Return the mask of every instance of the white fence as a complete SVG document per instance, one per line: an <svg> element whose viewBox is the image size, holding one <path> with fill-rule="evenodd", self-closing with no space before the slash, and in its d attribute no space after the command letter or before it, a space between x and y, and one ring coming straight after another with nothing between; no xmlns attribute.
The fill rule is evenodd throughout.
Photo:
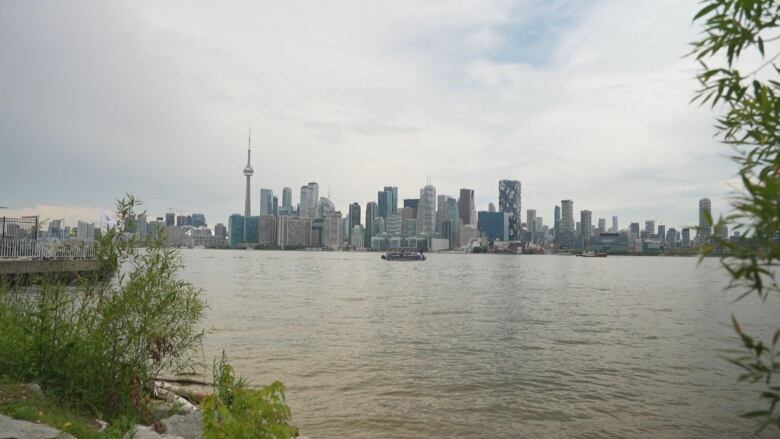
<svg viewBox="0 0 780 439"><path fill-rule="evenodd" d="M58 260L77 259L94 259L96 252L96 244L90 241L68 240L41 240L19 239L5 239L0 241L0 258L27 259L54 259Z"/></svg>

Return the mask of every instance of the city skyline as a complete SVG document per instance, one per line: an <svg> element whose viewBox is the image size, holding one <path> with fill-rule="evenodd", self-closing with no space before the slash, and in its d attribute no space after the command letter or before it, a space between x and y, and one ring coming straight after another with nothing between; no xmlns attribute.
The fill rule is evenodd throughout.
<svg viewBox="0 0 780 439"><path fill-rule="evenodd" d="M712 137L712 113L688 102L695 89L695 61L683 57L695 30L689 21L697 2L658 1L631 6L607 1L524 4L440 3L424 8L400 1L382 12L367 4L341 3L317 18L296 15L295 6L264 10L248 3L218 14L206 4L192 4L185 13L167 5L86 3L84 8L57 5L41 10L23 2L4 4L0 20L3 42L0 58L16 68L0 71L0 90L9 105L1 109L0 143L9 159L0 164L0 187L9 188L0 201L11 213L41 204L49 218L67 217L70 210L91 209L93 219L127 191L138 196L149 210L199 209L212 218L224 218L237 209L233 194L246 183L233 177L237 160L244 161L247 126L254 126L254 194L261 188L297 187L313 180L330 189L334 203L342 210L352 202L373 200L376 189L390 184L406 196L414 196L429 175L440 193L457 196L460 187L474 188L476 210L498 203L493 189L498 178L516 178L524 182L524 203L549 219L549 209L565 197L584 203L597 217L613 214L623 218L661 218L669 224L689 223L688 206L707 196L721 212L734 170ZM26 181L32 163L38 167L40 178ZM362 20L349 20L357 10ZM214 27L197 25L211 19Z"/></svg>

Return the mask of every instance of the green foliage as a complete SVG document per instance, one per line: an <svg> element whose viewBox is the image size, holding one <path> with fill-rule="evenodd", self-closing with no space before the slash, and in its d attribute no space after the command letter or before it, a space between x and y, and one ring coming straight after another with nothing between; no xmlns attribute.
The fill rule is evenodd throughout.
<svg viewBox="0 0 780 439"><path fill-rule="evenodd" d="M99 244L98 256L108 276L82 278L75 286L51 279L35 289L7 286L0 288L0 357L0 376L15 381L39 383L46 392L71 407L108 419L124 417L152 421L146 384L162 372L175 372L192 365L192 357L203 335L197 326L205 306L198 289L176 277L181 262L176 251L166 248L162 238L148 241L146 248L139 250L134 239L127 239L123 232L126 222L139 202L129 195L117 204L118 223L104 233Z"/></svg>
<svg viewBox="0 0 780 439"><path fill-rule="evenodd" d="M777 280L777 269L780 253L780 72L775 62L780 55L765 53L780 36L780 0L706 0L694 19L704 24L704 33L700 40L693 42L693 54L702 66L697 76L701 86L694 100L716 106L724 111L717 120L716 129L722 141L734 149L733 159L738 165L743 189L733 197L734 212L718 221L717 226L726 225L741 233L743 239L733 241L717 238L713 244L723 250L721 263L731 276L730 287L743 290L740 299L754 293L762 300L780 291ZM745 356L729 360L744 370L740 380L766 383L761 398L768 402L767 409L742 415L763 420L762 428L771 425L780 426L780 411L777 407L780 396L780 386L774 385L772 379L780 370L780 354L778 350L779 329L769 344L747 334L734 317L733 325L747 352ZM761 60L744 74L746 54Z"/></svg>
<svg viewBox="0 0 780 439"><path fill-rule="evenodd" d="M246 379L236 378L233 369L226 361L224 351L220 362L214 364L214 393L206 398L201 405L204 411L204 437L208 439L217 438L263 438L284 439L298 437L298 429L290 424L291 414L289 407L285 403L285 386L277 381L268 386L258 390L249 388Z"/></svg>

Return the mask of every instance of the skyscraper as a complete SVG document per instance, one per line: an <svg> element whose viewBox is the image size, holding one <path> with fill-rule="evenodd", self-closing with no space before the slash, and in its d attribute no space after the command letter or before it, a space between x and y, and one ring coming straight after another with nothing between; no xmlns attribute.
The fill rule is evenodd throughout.
<svg viewBox="0 0 780 439"><path fill-rule="evenodd" d="M420 199L417 212L417 229L420 234L428 236L433 236L435 232L436 220L436 189L433 185L429 184L420 190Z"/></svg>
<svg viewBox="0 0 780 439"><path fill-rule="evenodd" d="M166 213L165 216L165 226L175 226L176 216L174 213Z"/></svg>
<svg viewBox="0 0 780 439"><path fill-rule="evenodd" d="M466 225L475 223L477 219L476 216L474 194L474 190L461 188L458 201L459 215L462 224Z"/></svg>
<svg viewBox="0 0 780 439"><path fill-rule="evenodd" d="M561 223L561 207L556 205L554 209L554 230L553 228L554 235L554 239L556 243L560 243Z"/></svg>
<svg viewBox="0 0 780 439"><path fill-rule="evenodd" d="M573 215L573 200L561 200L561 209L560 236L558 240L559 245L565 247L569 247L573 244L575 228L575 223Z"/></svg>
<svg viewBox="0 0 780 439"><path fill-rule="evenodd" d="M640 227L639 223L630 223L629 230L629 235L631 239L638 239L640 236Z"/></svg>
<svg viewBox="0 0 780 439"><path fill-rule="evenodd" d="M584 241L588 240L591 236L592 230L592 212L588 210L581 210L581 236Z"/></svg>
<svg viewBox="0 0 780 439"><path fill-rule="evenodd" d="M645 223L645 227L644 231L647 237L651 235L655 234L655 220L646 220Z"/></svg>
<svg viewBox="0 0 780 439"><path fill-rule="evenodd" d="M397 213L398 203L398 191L397 187L389 186L385 186L383 190L378 192L378 217L386 218L391 214Z"/></svg>
<svg viewBox="0 0 780 439"><path fill-rule="evenodd" d="M260 188L260 215L269 215L273 214L273 190L265 188Z"/></svg>
<svg viewBox="0 0 780 439"><path fill-rule="evenodd" d="M666 237L666 226L664 225L658 225L658 230L657 232L661 242L664 242Z"/></svg>
<svg viewBox="0 0 780 439"><path fill-rule="evenodd" d="M606 219L604 218L599 218L598 221L598 232L599 234L607 232L606 231Z"/></svg>
<svg viewBox="0 0 780 439"><path fill-rule="evenodd" d="M701 242L704 242L708 241L712 234L712 225L711 200L708 198L703 198L699 200L699 224L696 239Z"/></svg>
<svg viewBox="0 0 780 439"><path fill-rule="evenodd" d="M612 216L612 225L611 232L613 233L617 233L619 232L618 217L616 216Z"/></svg>
<svg viewBox="0 0 780 439"><path fill-rule="evenodd" d="M283 188L282 199L282 207L286 209L288 209L286 208L292 209L292 191L290 187L285 187Z"/></svg>
<svg viewBox="0 0 780 439"><path fill-rule="evenodd" d="M499 181L499 211L509 213L509 241L515 241L520 239L521 205L521 182L517 180L509 180L505 179Z"/></svg>
<svg viewBox="0 0 780 439"><path fill-rule="evenodd" d="M350 232L356 225L361 225L361 207L359 203L355 202L350 204L348 212L349 224L349 228Z"/></svg>
<svg viewBox="0 0 780 439"><path fill-rule="evenodd" d="M374 225L375 220L378 215L378 207L377 203L373 202L368 202L366 206L365 219L365 239L364 245L368 248L370 248L371 238L373 237Z"/></svg>
<svg viewBox="0 0 780 439"><path fill-rule="evenodd" d="M533 242L536 232L536 209L527 209L527 218L526 223L528 234L528 240Z"/></svg>
<svg viewBox="0 0 780 439"><path fill-rule="evenodd" d="M320 201L318 184L315 182L310 182L307 186L302 186L300 192L300 201L299 216L302 218L308 218L315 219L319 217L319 209Z"/></svg>
<svg viewBox="0 0 780 439"><path fill-rule="evenodd" d="M244 216L247 217L251 216L251 190L250 192L251 181L250 181L254 171L250 164L251 160L251 127L250 130L248 139L247 162L242 174L246 177L246 186L245 205Z"/></svg>

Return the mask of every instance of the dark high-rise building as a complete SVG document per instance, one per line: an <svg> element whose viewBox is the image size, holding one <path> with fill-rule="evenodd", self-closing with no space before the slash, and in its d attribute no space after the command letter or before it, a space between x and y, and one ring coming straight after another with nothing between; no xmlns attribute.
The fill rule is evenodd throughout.
<svg viewBox="0 0 780 439"><path fill-rule="evenodd" d="M222 240L226 239L227 235L227 230L224 224L220 223L219 223L215 225L214 230L214 234L216 238Z"/></svg>
<svg viewBox="0 0 780 439"><path fill-rule="evenodd" d="M365 242L364 244L366 248L370 248L371 239L373 235L374 224L375 220L378 216L378 207L377 203L372 202L368 202L366 206L365 219Z"/></svg>
<svg viewBox="0 0 780 439"><path fill-rule="evenodd" d="M176 221L176 215L173 213L166 213L165 216L165 225L168 226L174 226Z"/></svg>
<svg viewBox="0 0 780 439"><path fill-rule="evenodd" d="M553 229L554 237L554 241L559 244L560 241L560 235L561 213L561 207L556 205L554 209L554 231Z"/></svg>
<svg viewBox="0 0 780 439"><path fill-rule="evenodd" d="M292 191L290 187L285 187L283 188L282 199L282 207L292 209Z"/></svg>
<svg viewBox="0 0 780 439"><path fill-rule="evenodd" d="M509 214L506 212L490 212L480 211L478 214L478 229L481 235L483 235L492 243L497 239L503 241L509 241Z"/></svg>
<svg viewBox="0 0 780 439"><path fill-rule="evenodd" d="M629 237L632 239L638 239L640 236L640 224L638 223L630 223L629 230Z"/></svg>
<svg viewBox="0 0 780 439"><path fill-rule="evenodd" d="M509 241L520 240L521 224L521 182L517 180L499 180L499 211L509 213Z"/></svg>
<svg viewBox="0 0 780 439"><path fill-rule="evenodd" d="M591 237L592 231L592 212L588 210L581 210L581 222L580 220L581 228L581 237L583 241L587 241Z"/></svg>
<svg viewBox="0 0 780 439"><path fill-rule="evenodd" d="M477 220L476 215L474 195L474 190L462 188L459 195L458 202L459 216L462 224L467 225L472 223Z"/></svg>
<svg viewBox="0 0 780 439"><path fill-rule="evenodd" d="M245 242L244 238L244 234L245 226L244 216L239 214L234 214L229 217L229 224L228 226L230 235L229 238L229 244L231 248L235 248L239 244Z"/></svg>
<svg viewBox="0 0 780 439"><path fill-rule="evenodd" d="M278 215L279 201L278 197L277 196L273 196L272 199L272 213L274 216Z"/></svg>
<svg viewBox="0 0 780 439"><path fill-rule="evenodd" d="M404 199L403 206L404 207L412 208L416 210L418 208L419 202L419 198L417 199Z"/></svg>
<svg viewBox="0 0 780 439"><path fill-rule="evenodd" d="M355 202L350 204L348 212L349 230L351 231L353 227L357 225L361 225L361 207L359 203Z"/></svg>
<svg viewBox="0 0 780 439"><path fill-rule="evenodd" d="M383 190L378 192L378 216L386 219L388 215L397 213L398 203L398 191L397 187L385 186Z"/></svg>

